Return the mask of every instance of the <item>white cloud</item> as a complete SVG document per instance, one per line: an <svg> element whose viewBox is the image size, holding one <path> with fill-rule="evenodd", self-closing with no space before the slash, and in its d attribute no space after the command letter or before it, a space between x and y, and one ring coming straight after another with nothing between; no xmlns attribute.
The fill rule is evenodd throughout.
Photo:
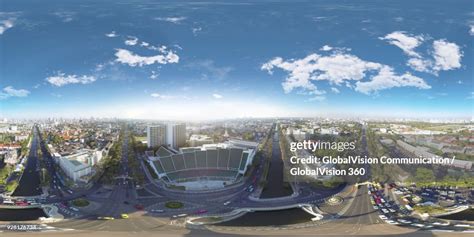
<svg viewBox="0 0 474 237"><path fill-rule="evenodd" d="M182 21L186 19L186 17L159 17L154 19L156 19L156 20L168 22L176 24L178 24Z"/></svg>
<svg viewBox="0 0 474 237"><path fill-rule="evenodd" d="M158 78L159 74L152 70L152 74L150 75L150 79L154 80Z"/></svg>
<svg viewBox="0 0 474 237"><path fill-rule="evenodd" d="M212 94L212 96L216 99L221 99L224 97L222 95L218 94Z"/></svg>
<svg viewBox="0 0 474 237"><path fill-rule="evenodd" d="M396 17L393 19L397 22L401 22L404 21L404 18L402 17Z"/></svg>
<svg viewBox="0 0 474 237"><path fill-rule="evenodd" d="M0 99L6 99L10 97L25 97L29 95L30 93L31 92L25 89L16 89L12 86L6 86L8 87L4 87L2 91L0 91Z"/></svg>
<svg viewBox="0 0 474 237"><path fill-rule="evenodd" d="M14 25L14 21L13 19L10 19L6 20L0 21L0 35L1 35L7 30L13 27Z"/></svg>
<svg viewBox="0 0 474 237"><path fill-rule="evenodd" d="M138 66L151 65L156 63L160 64L177 63L179 62L179 56L177 55L172 51L171 50L162 55L146 56L142 56L135 54L132 52L125 49L115 49L118 51L115 53L116 59L116 61L133 67Z"/></svg>
<svg viewBox="0 0 474 237"><path fill-rule="evenodd" d="M471 92L469 96L465 98L468 99L474 99L474 92Z"/></svg>
<svg viewBox="0 0 474 237"><path fill-rule="evenodd" d="M162 53L166 53L167 51L167 47L163 45L159 47L155 46L151 45L153 46L148 46L147 48L151 50L157 51Z"/></svg>
<svg viewBox="0 0 474 237"><path fill-rule="evenodd" d="M63 22L67 23L73 21L76 14L75 12L65 11L61 11L53 13L56 16L60 18Z"/></svg>
<svg viewBox="0 0 474 237"><path fill-rule="evenodd" d="M464 55L461 51L459 46L454 43L448 42L444 40L437 40L433 42L433 50L434 64L433 68L435 71L446 70L450 70L455 69L461 67L461 57Z"/></svg>
<svg viewBox="0 0 474 237"><path fill-rule="evenodd" d="M431 72L432 62L432 61L426 59L413 57L415 58L411 58L407 61L407 65L411 67L413 69L417 71L424 72Z"/></svg>
<svg viewBox="0 0 474 237"><path fill-rule="evenodd" d="M326 97L324 96L316 96L309 98L308 101L318 101L320 102L326 100Z"/></svg>
<svg viewBox="0 0 474 237"><path fill-rule="evenodd" d="M197 36L198 32L202 31L202 28L200 27L193 27L192 30L194 36Z"/></svg>
<svg viewBox="0 0 474 237"><path fill-rule="evenodd" d="M299 94L317 95L321 95L326 92L318 90L315 83L318 81L328 81L329 84L338 85L344 84L350 88L354 88L352 83L356 81L355 90L365 94L375 93L380 90L405 86L416 87L422 89L426 89L430 88L423 79L411 75L407 73L400 75L396 75L391 67L382 64L363 60L354 55L337 52L327 56L323 56L313 53L301 59L284 61L281 57L277 57L263 64L260 68L272 74L274 68L278 68L289 73L282 85L285 93L289 93L296 89L304 91ZM370 73L378 73L374 76L370 77L370 81L361 81ZM334 89L338 91L335 87L332 91L337 93Z"/></svg>
<svg viewBox="0 0 474 237"><path fill-rule="evenodd" d="M62 98L62 94L55 93L51 93L51 96L58 98Z"/></svg>
<svg viewBox="0 0 474 237"><path fill-rule="evenodd" d="M474 36L474 25L470 25L470 29L469 34L472 36Z"/></svg>
<svg viewBox="0 0 474 237"><path fill-rule="evenodd" d="M115 31L113 31L107 34L105 34L106 37L113 38L118 36Z"/></svg>
<svg viewBox="0 0 474 237"><path fill-rule="evenodd" d="M146 42L142 41L144 42L141 42L140 46L144 47L148 47L150 44Z"/></svg>
<svg viewBox="0 0 474 237"><path fill-rule="evenodd" d="M328 45L325 45L319 49L322 51L329 51L333 49L332 47Z"/></svg>
<svg viewBox="0 0 474 237"><path fill-rule="evenodd" d="M425 39L421 36L414 36L404 33L406 32L400 31L395 31L383 37L379 37L379 39L388 41L389 43L398 47L404 51L407 55L414 57L420 57L420 55L413 50L420 45L424 40Z"/></svg>
<svg viewBox="0 0 474 237"><path fill-rule="evenodd" d="M340 92L338 88L332 87L331 86L331 91L336 94L339 94Z"/></svg>
<svg viewBox="0 0 474 237"><path fill-rule="evenodd" d="M217 79L221 80L227 77L227 76L230 72L234 70L235 69L229 66L217 66L213 60L197 60L186 65L186 67L187 67L195 69L199 69L203 71L203 76L208 77L207 73L208 75L209 73L212 78L210 79Z"/></svg>
<svg viewBox="0 0 474 237"><path fill-rule="evenodd" d="M132 46L133 46L137 44L138 42L138 38L133 36L129 36L127 40L126 39L124 43L127 45Z"/></svg>
<svg viewBox="0 0 474 237"><path fill-rule="evenodd" d="M421 89L430 89L431 87L421 78L414 76L409 73L406 73L402 75L396 75L391 67L387 66L383 66L378 73L378 74L371 78L371 80L363 82L361 81L356 82L356 86L355 90L365 94L375 93L380 90L388 89L396 87L415 87Z"/></svg>
<svg viewBox="0 0 474 237"><path fill-rule="evenodd" d="M312 81L318 81L325 80L330 82L328 83L339 85L345 81L350 80L360 80L365 77L367 71L380 69L382 65L377 63L363 61L357 57L349 54L338 53L327 56L323 56L313 53L302 59L296 60L283 61L283 59L278 57L262 65L261 69L266 70L271 74L273 68L279 68L290 73L286 79L282 84L285 93L289 93L293 90L299 88L310 92L314 94L322 94L320 92Z"/></svg>
<svg viewBox="0 0 474 237"><path fill-rule="evenodd" d="M189 99L185 96L171 95L165 95L157 93L151 93L150 96L154 98L157 98L165 100L174 99Z"/></svg>
<svg viewBox="0 0 474 237"><path fill-rule="evenodd" d="M395 31L383 37L378 38L382 40L386 40L391 44L395 45L400 48L410 57L406 64L415 71L426 72L437 75L439 71L452 70L461 67L461 59L463 54L459 46L454 43L448 42L445 40L435 40L432 45L433 49L428 53L433 57L429 59L423 57L414 50L426 40L422 35L413 36L401 31Z"/></svg>
<svg viewBox="0 0 474 237"><path fill-rule="evenodd" d="M48 77L47 76L46 81L53 85L57 87L59 87L70 84L88 84L92 83L97 80L94 76L90 76L84 75L80 76L76 75L67 75L63 73L59 72L58 71L57 75Z"/></svg>

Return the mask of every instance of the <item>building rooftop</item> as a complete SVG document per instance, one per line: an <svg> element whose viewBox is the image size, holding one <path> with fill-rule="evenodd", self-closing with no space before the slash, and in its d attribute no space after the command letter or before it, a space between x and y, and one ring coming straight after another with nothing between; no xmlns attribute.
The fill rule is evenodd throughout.
<svg viewBox="0 0 474 237"><path fill-rule="evenodd" d="M72 159L68 160L74 165L76 166L80 166L84 164L76 160L70 160Z"/></svg>

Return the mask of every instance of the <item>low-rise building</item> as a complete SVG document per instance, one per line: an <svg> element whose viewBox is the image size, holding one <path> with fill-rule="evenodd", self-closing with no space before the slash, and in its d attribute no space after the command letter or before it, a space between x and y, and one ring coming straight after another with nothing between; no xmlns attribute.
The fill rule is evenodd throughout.
<svg viewBox="0 0 474 237"><path fill-rule="evenodd" d="M200 146L207 144L211 144L214 142L213 139L206 135L192 134L189 140L189 145L193 147Z"/></svg>
<svg viewBox="0 0 474 237"><path fill-rule="evenodd" d="M81 162L77 160L71 159L69 159L65 157L61 157L60 159L59 157L59 164L61 168L67 176L71 179L76 182L77 181L82 177L90 175L92 172L92 167L87 164Z"/></svg>

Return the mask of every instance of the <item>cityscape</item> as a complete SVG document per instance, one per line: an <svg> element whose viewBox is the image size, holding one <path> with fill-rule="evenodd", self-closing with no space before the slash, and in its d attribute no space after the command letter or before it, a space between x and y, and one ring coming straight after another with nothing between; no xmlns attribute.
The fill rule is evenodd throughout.
<svg viewBox="0 0 474 237"><path fill-rule="evenodd" d="M467 1L370 1L359 3L347 1L150 1L26 1L0 2L0 234L7 236L323 236L470 236L474 231L474 93L473 84L474 3Z"/></svg>

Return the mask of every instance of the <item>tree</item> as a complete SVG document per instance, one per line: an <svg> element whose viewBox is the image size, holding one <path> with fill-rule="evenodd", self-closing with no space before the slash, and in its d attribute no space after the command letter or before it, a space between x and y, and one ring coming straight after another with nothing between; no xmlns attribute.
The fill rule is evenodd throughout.
<svg viewBox="0 0 474 237"><path fill-rule="evenodd" d="M423 182L427 183L429 182L433 182L435 181L435 177L433 171L429 169L425 168L417 168L415 178L415 182Z"/></svg>

